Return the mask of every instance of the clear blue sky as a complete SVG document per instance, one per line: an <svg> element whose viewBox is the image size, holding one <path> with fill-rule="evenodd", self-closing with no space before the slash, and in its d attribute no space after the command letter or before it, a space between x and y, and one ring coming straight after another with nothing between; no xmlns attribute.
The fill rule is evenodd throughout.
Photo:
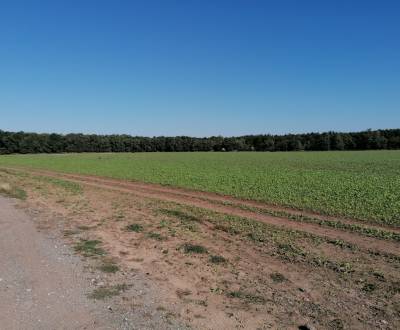
<svg viewBox="0 0 400 330"><path fill-rule="evenodd" d="M44 0L36 1L0 0L0 129L45 132L124 133L138 135L187 135L196 136L299 132L332 130L351 131L372 128L400 128L400 1L336 0L327 1L287 0L264 1L180 0L141 1L99 0Z"/></svg>

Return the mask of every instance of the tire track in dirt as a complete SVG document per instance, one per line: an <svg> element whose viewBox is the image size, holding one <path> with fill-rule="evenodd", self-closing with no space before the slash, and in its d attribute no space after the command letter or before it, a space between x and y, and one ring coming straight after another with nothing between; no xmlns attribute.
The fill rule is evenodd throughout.
<svg viewBox="0 0 400 330"><path fill-rule="evenodd" d="M264 203L250 200L245 200L229 196L199 191L192 191L181 188L169 187L138 182L132 182L94 176L67 174L63 174L67 177L86 180L92 182L106 183L125 188L139 189L148 192L150 191L160 193L181 197L189 198L195 200L201 200L233 207L240 209L246 208L252 208L248 210L255 213L259 213L263 211L281 212L290 215L311 217L320 220L327 220L350 225L361 225L362 227L380 230L386 230L400 234L400 228L382 225L366 223L366 221L334 217L315 213L265 204ZM275 217L281 218L285 218L284 215ZM295 220L287 219L291 221L297 221Z"/></svg>
<svg viewBox="0 0 400 330"><path fill-rule="evenodd" d="M243 217L251 219L276 226L280 228L300 231L334 240L339 239L352 244L356 245L362 249L378 251L382 253L390 253L400 256L400 244L390 241L386 241L364 236L330 227L323 227L317 224L302 222L298 222L285 218L272 216L249 210L241 209L232 205L219 204L214 201L223 202L232 200L239 201L244 205L241 200L221 196L217 199L212 198L214 194L191 192L173 188L157 186L149 184L133 182L125 182L114 179L110 179L92 176L61 173L44 170L34 170L22 168L6 168L12 170L21 170L36 175L42 175L55 178L64 179L74 182L104 189L109 189L132 194L143 197L178 203L201 208L229 215ZM249 202L254 205L259 202ZM375 227L376 228L382 229L385 227Z"/></svg>
<svg viewBox="0 0 400 330"><path fill-rule="evenodd" d="M5 168L1 168L12 170L20 170L31 173L48 176L60 175L65 178L69 178L83 180L93 182L105 183L114 185L125 188L140 189L146 191L152 191L177 196L185 196L183 197L199 200L204 200L225 205L228 204L233 207L241 209L250 207L250 211L257 213L268 212L280 212L283 214L275 217L285 218L285 213L289 215L310 217L317 220L323 220L332 221L348 225L356 225L368 228L379 230L389 231L400 234L400 227L397 227L383 224L369 223L363 220L354 219L320 214L312 211L294 209L289 207L275 205L253 200L242 199L231 196L218 194L210 192L191 190L185 188L165 186L157 184L134 181L124 181L120 179L116 179L91 175L74 174L21 167ZM345 230L338 227L337 230ZM291 221L297 221L292 219L287 219ZM276 216L269 214L271 216Z"/></svg>
<svg viewBox="0 0 400 330"><path fill-rule="evenodd" d="M197 196L205 196L209 194L200 194L174 193L180 189L168 188L164 189L157 187L157 190L151 185L133 182L122 182L117 180L83 175L68 174L56 172L39 170L30 170L22 169L30 174L43 175L55 178L66 179L74 182L99 188L116 190L121 192L130 193L143 197L151 198L193 206L230 215L248 218L276 226L281 228L301 231L335 240L338 239L354 244L364 249L400 255L400 245L395 242L385 241L369 237L365 237L357 234L328 227L322 227L316 224L302 222L298 222L283 218L271 216L259 213L253 211L240 209L236 207L228 205L218 204L208 199L201 199ZM224 196L219 197L224 198Z"/></svg>

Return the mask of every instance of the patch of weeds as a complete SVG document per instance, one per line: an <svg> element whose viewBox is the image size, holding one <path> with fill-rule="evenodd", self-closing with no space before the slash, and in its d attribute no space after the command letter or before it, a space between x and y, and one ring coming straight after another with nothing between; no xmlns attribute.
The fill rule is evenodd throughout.
<svg viewBox="0 0 400 330"><path fill-rule="evenodd" d="M49 183L55 185L64 189L74 194L78 194L82 193L82 188L80 184L73 182L65 180L41 176L43 177L33 177L36 179L40 181Z"/></svg>
<svg viewBox="0 0 400 330"><path fill-rule="evenodd" d="M312 258L312 264L316 266L323 267L330 269L338 273L346 273L346 274L354 272L352 263L346 262L338 262L330 260L327 259L320 256Z"/></svg>
<svg viewBox="0 0 400 330"><path fill-rule="evenodd" d="M270 273L270 277L273 281L273 282L277 283L281 283L287 280L281 273L276 272L271 274Z"/></svg>
<svg viewBox="0 0 400 330"><path fill-rule="evenodd" d="M163 214L169 216L179 219L184 228L192 232L197 232L198 228L197 223L202 221L201 220L201 219L195 216L183 211L175 209L174 210L166 209L160 209L159 211Z"/></svg>
<svg viewBox="0 0 400 330"><path fill-rule="evenodd" d="M113 262L111 261L104 261L103 264L98 267L98 269L106 273L115 273L119 271L119 266Z"/></svg>
<svg viewBox="0 0 400 330"><path fill-rule="evenodd" d="M198 232L199 230L198 231L198 226L196 224L192 223L185 223L184 226L185 229L191 232Z"/></svg>
<svg viewBox="0 0 400 330"><path fill-rule="evenodd" d="M330 268L337 272L342 273L350 273L354 272L352 264L348 262L334 263L330 262L329 264Z"/></svg>
<svg viewBox="0 0 400 330"><path fill-rule="evenodd" d="M165 240L166 238L160 234L155 232L149 232L147 235L147 237L157 240L162 241L160 240Z"/></svg>
<svg viewBox="0 0 400 330"><path fill-rule="evenodd" d="M76 244L74 248L76 252L82 253L85 257L89 257L105 255L107 253L101 248L97 246L102 242L98 240L83 240Z"/></svg>
<svg viewBox="0 0 400 330"><path fill-rule="evenodd" d="M177 218L181 220L186 221L200 222L202 221L201 218L197 217L198 216L193 215L181 210L176 209L172 210L168 209L159 209L160 212L165 215Z"/></svg>
<svg viewBox="0 0 400 330"><path fill-rule="evenodd" d="M248 237L256 242L265 242L272 243L275 245L279 244L288 239L305 239L311 242L320 243L321 239L318 236L299 231L293 230L282 229L272 225L260 222L256 220L244 217L229 215L211 211L196 207L185 206L185 214L187 213L196 219L201 219L201 221L206 221L211 223L214 225L214 229L223 231L233 235L240 235L243 237Z"/></svg>
<svg viewBox="0 0 400 330"><path fill-rule="evenodd" d="M243 295L244 294L240 291L233 291L229 292L228 296L232 298L241 298Z"/></svg>
<svg viewBox="0 0 400 330"><path fill-rule="evenodd" d="M242 217L223 214L195 207L188 206L184 206L177 204L176 208L180 208L179 212L167 210L162 211L166 214L183 217L190 216L189 219L201 219L201 221L206 221L214 225L214 229L223 231L233 235L237 235L244 239L247 238L259 245L274 248L269 252L271 256L292 262L304 262L314 266L327 267L338 272L351 272L351 265L341 264L324 260L318 257L314 257L307 249L296 245L294 242L300 241L312 245L317 246L323 242L327 242L327 240L312 234L296 230L291 230L260 222L253 219ZM347 243L339 240L337 241L331 241L331 244L351 249L355 248ZM180 211L184 208L185 212Z"/></svg>
<svg viewBox="0 0 400 330"><path fill-rule="evenodd" d="M307 255L306 254L303 250L292 243L282 243L277 245L277 253L282 257L285 259L294 261L300 257L304 257Z"/></svg>
<svg viewBox="0 0 400 330"><path fill-rule="evenodd" d="M176 233L177 233L176 229L172 228L169 228L168 231L170 236L175 237L176 237Z"/></svg>
<svg viewBox="0 0 400 330"><path fill-rule="evenodd" d="M126 230L136 232L142 232L144 228L143 227L143 226L139 224L134 223L129 225L126 228Z"/></svg>
<svg viewBox="0 0 400 330"><path fill-rule="evenodd" d="M367 283L362 287L362 291L366 293L370 293L374 291L375 291L376 287L376 285L372 283Z"/></svg>
<svg viewBox="0 0 400 330"><path fill-rule="evenodd" d="M295 214L284 211L278 211L244 205L242 204L237 204L229 202L225 203L224 204L236 207L245 210L268 215L271 216L283 218L298 222L312 223L317 224L323 227L330 227L334 228L358 233L365 236L374 237L381 239L389 240L400 241L400 234L389 230L378 229L378 228L365 227L361 224L347 223L340 221L325 219L323 219L302 214ZM339 246L347 248L349 246L337 244ZM220 202L214 202L220 205ZM372 221L375 222L382 222L380 221Z"/></svg>
<svg viewBox="0 0 400 330"><path fill-rule="evenodd" d="M353 251L357 249L357 247L351 244L339 239L335 239L337 240L328 240L327 243L338 246L343 249L345 248Z"/></svg>
<svg viewBox="0 0 400 330"><path fill-rule="evenodd" d="M368 251L369 255L376 257L383 258L387 260L387 262L391 263L395 263L400 264L400 256L386 252L382 252L374 250L369 249Z"/></svg>
<svg viewBox="0 0 400 330"><path fill-rule="evenodd" d="M256 242L265 242L269 239L265 237L265 236L260 233L254 232L252 232L248 234L248 237L252 240Z"/></svg>
<svg viewBox="0 0 400 330"><path fill-rule="evenodd" d="M26 200L27 196L27 192L22 189L15 187L13 187L7 183L3 183L1 184L0 185L0 193L8 197L14 198L22 200Z"/></svg>
<svg viewBox="0 0 400 330"><path fill-rule="evenodd" d="M214 288L210 288L210 290L212 293L219 294L223 294L224 292L224 290L218 287Z"/></svg>
<svg viewBox="0 0 400 330"><path fill-rule="evenodd" d="M347 223L339 221L324 219L316 218L301 214L302 215L288 213L283 211L276 211L254 208L244 206L246 208L254 210L258 210L259 212L278 217L285 218L296 221L300 222L313 223L317 224L323 227L330 227L357 233L365 236L378 238L387 240L400 241L400 234L391 231L375 228L369 227L365 227L361 225L352 223Z"/></svg>
<svg viewBox="0 0 400 330"><path fill-rule="evenodd" d="M159 229L169 227L170 223L169 221L164 219L165 220L161 220L159 225L158 228L161 228Z"/></svg>
<svg viewBox="0 0 400 330"><path fill-rule="evenodd" d="M265 304L266 301L264 297L256 295L250 294L252 293L247 293L240 291L232 291L228 293L228 297L233 298L241 299L244 300L249 303L260 304Z"/></svg>
<svg viewBox="0 0 400 330"><path fill-rule="evenodd" d="M27 194L25 190L18 188L14 188L11 195L12 197L22 200L26 200L27 196Z"/></svg>
<svg viewBox="0 0 400 330"><path fill-rule="evenodd" d="M129 289L130 287L129 285L125 284L120 284L116 285L107 287L106 286L100 287L96 289L90 294L88 296L89 298L97 300L103 300L111 297L116 296Z"/></svg>
<svg viewBox="0 0 400 330"><path fill-rule="evenodd" d="M226 263L227 262L226 258L225 258L222 256L217 255L214 255L210 256L210 262L216 264Z"/></svg>
<svg viewBox="0 0 400 330"><path fill-rule="evenodd" d="M196 245L188 243L187 243L183 245L184 252L186 253L190 253L203 254L208 253L208 250L204 247L200 245Z"/></svg>
<svg viewBox="0 0 400 330"><path fill-rule="evenodd" d="M240 232L240 231L230 226L222 225L223 224L218 224L214 226L214 229L223 231L230 234L235 235L239 234Z"/></svg>

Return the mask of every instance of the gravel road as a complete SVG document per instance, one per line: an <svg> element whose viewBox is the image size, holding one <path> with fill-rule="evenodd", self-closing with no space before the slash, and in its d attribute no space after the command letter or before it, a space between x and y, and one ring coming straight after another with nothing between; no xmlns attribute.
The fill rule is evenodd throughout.
<svg viewBox="0 0 400 330"><path fill-rule="evenodd" d="M80 259L72 254L67 247L55 239L50 238L37 230L31 218L14 206L15 201L0 196L0 319L0 330L51 329L131 329L122 315L108 311L106 303L89 300L86 296L88 289L87 281L82 275L84 271Z"/></svg>

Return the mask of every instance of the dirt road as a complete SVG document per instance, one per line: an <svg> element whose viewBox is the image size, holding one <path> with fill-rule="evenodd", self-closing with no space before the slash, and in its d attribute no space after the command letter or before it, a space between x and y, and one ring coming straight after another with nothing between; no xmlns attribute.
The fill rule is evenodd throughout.
<svg viewBox="0 0 400 330"><path fill-rule="evenodd" d="M0 197L0 301L1 329L108 329L123 328L123 320L118 320L118 316L112 315L103 304L88 300L85 295L87 291L87 284L82 278L83 271L78 258L71 255L66 247L57 245L57 241L47 238L37 231L31 219L20 210L16 209L12 200Z"/></svg>
<svg viewBox="0 0 400 330"><path fill-rule="evenodd" d="M313 216L322 219L327 219L350 224L358 224L358 222L350 219L341 219L308 213L286 208L281 208L274 206L270 206L257 202L241 200L236 198L209 193L193 191L177 188L159 186L159 185L136 182L130 182L107 178L86 175L70 174L39 170L30 170L27 172L37 175L44 175L50 177L66 179L70 181L78 183L105 189L110 189L126 193L131 193L138 196L179 203L198 207L231 215L253 219L262 222L284 228L303 231L316 235L334 240L342 240L349 243L354 244L366 250L371 249L385 253L389 251L394 254L400 256L400 247L397 242L381 240L373 237L362 236L355 233L341 230L338 228L326 227L322 227L317 224L293 221L289 218L272 216L267 214L263 214L256 210L244 209L239 206L250 207L259 207L263 209L279 211L285 211L289 214L296 215L303 214ZM379 230L385 230L389 228L378 225L363 224L364 228L373 228ZM390 228L392 232L399 233L399 228Z"/></svg>
<svg viewBox="0 0 400 330"><path fill-rule="evenodd" d="M156 316L151 319L145 319L139 311L134 314L123 312L109 305L110 301L105 302L88 299L87 294L93 289L90 284L89 277L95 277L93 273L88 274L81 259L73 254L68 246L64 245L61 239L38 230L33 221L24 211L16 208L14 200L0 197L0 330L14 330L93 329L154 329L179 328L174 326L163 324L162 318ZM137 291L142 292L144 284L140 279L136 279L135 286L130 294L134 295ZM144 313L150 314L147 306Z"/></svg>

